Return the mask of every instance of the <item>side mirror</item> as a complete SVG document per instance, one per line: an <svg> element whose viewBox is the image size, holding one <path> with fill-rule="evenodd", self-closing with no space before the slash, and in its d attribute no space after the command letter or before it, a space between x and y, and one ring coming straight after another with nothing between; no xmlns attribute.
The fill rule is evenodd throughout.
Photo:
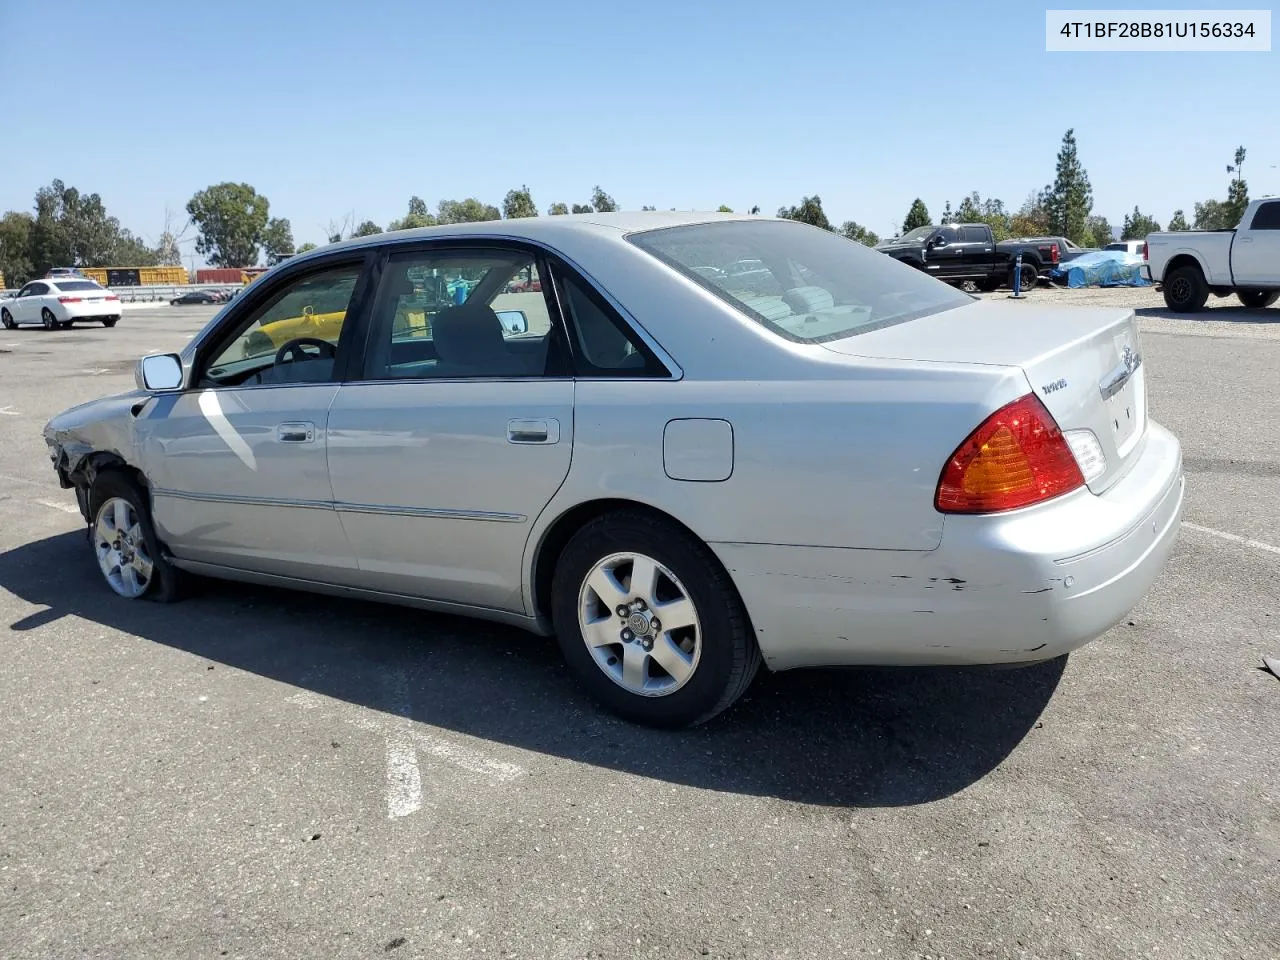
<svg viewBox="0 0 1280 960"><path fill-rule="evenodd" d="M939 235L930 239L928 246L931 248L938 248L946 245L946 240L944 236Z"/></svg>
<svg viewBox="0 0 1280 960"><path fill-rule="evenodd" d="M503 327L505 333L517 335L527 333L529 329L529 323L527 317L523 311L515 310L495 311Z"/></svg>
<svg viewBox="0 0 1280 960"><path fill-rule="evenodd" d="M140 388L155 392L166 392L180 390L183 384L183 371L180 358L174 354L157 354L145 356L139 361L137 379Z"/></svg>

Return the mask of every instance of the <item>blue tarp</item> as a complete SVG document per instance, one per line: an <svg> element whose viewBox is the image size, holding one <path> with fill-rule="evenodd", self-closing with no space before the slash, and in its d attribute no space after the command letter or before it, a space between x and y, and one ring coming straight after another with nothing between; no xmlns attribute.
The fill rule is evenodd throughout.
<svg viewBox="0 0 1280 960"><path fill-rule="evenodd" d="M1067 262L1053 272L1053 276L1066 278L1068 287L1075 288L1092 286L1111 287L1123 286L1136 287L1152 285L1142 277L1143 258L1125 251L1098 251L1085 254Z"/></svg>

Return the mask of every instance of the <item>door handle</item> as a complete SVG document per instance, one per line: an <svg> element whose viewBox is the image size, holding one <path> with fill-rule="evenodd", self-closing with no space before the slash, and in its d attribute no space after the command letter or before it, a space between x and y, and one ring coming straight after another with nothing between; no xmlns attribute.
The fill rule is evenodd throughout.
<svg viewBox="0 0 1280 960"><path fill-rule="evenodd" d="M315 440L315 427L313 423L307 422L292 422L280 424L277 428L277 438L280 442L299 443L309 443Z"/></svg>
<svg viewBox="0 0 1280 960"><path fill-rule="evenodd" d="M513 419L508 421L507 430L507 439L509 443L524 444L551 444L559 441L559 422L554 419Z"/></svg>
<svg viewBox="0 0 1280 960"><path fill-rule="evenodd" d="M1249 243L1253 242L1253 237L1238 237L1237 240L1242 243Z"/></svg>

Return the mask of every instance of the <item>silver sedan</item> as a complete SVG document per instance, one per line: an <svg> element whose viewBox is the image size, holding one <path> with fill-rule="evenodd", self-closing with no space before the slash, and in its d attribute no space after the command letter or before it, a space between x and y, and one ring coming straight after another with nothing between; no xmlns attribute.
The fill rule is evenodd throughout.
<svg viewBox="0 0 1280 960"><path fill-rule="evenodd" d="M181 354L143 357L136 391L64 411L44 431L61 484L75 488L103 579L121 598L177 599L192 574L370 598L502 621L558 638L570 670L605 707L636 722L677 727L707 720L735 702L759 670L854 664L1015 664L1055 658L1102 635L1140 600L1170 554L1183 507L1180 443L1148 416L1146 371L1133 312L979 300L829 231L769 218L652 212L521 219L389 233L325 247L275 267L219 313Z"/></svg>

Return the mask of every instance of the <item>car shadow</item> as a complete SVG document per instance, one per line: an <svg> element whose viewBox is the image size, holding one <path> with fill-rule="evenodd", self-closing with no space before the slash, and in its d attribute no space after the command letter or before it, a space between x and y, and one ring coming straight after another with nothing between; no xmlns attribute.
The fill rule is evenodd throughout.
<svg viewBox="0 0 1280 960"><path fill-rule="evenodd" d="M849 807L912 805L945 798L978 781L1002 762L1034 726L1062 677L1066 657L1020 669L944 668L817 670L760 675L746 697L727 713L692 731L671 732L635 727L604 713L583 695L563 666L556 642L506 627L379 604L204 580L195 597L175 606L118 599L102 581L81 531L39 540L0 554L0 586L41 609L7 626L12 631L34 630L73 616L193 654L192 671L222 664L332 698L510 746L642 776L714 790L822 805Z"/></svg>
<svg viewBox="0 0 1280 960"><path fill-rule="evenodd" d="M1205 308L1193 313L1181 313L1175 314L1163 307L1143 307L1135 310L1136 316L1168 319L1257 324L1265 324L1280 323L1280 306L1260 309L1250 309L1238 306L1214 306L1212 298Z"/></svg>

